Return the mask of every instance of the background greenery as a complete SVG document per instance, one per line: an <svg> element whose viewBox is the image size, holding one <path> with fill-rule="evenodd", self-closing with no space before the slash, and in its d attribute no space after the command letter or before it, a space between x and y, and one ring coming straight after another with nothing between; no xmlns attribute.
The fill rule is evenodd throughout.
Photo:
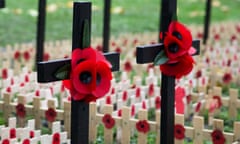
<svg viewBox="0 0 240 144"><path fill-rule="evenodd" d="M136 33L150 31L158 31L160 4L161 0L112 0L111 35L117 35L125 32ZM36 33L36 23L37 19L36 14L37 10L38 0L23 0L19 1L13 0L6 0L6 9L0 9L0 45L10 44L24 42L35 41ZM46 27L46 40L54 40L69 39L71 38L72 22L72 0L48 0L47 24ZM203 24L205 5L205 0L178 0L178 17L180 21L186 24ZM239 16L240 0L213 0L212 19L213 22L226 21L235 21L239 20ZM92 33L93 36L101 36L102 32L102 22L103 0L90 0L93 4Z"/></svg>

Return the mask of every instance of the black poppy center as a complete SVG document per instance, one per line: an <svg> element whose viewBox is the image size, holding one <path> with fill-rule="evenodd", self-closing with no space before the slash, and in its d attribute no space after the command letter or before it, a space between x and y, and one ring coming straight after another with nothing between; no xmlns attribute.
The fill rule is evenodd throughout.
<svg viewBox="0 0 240 144"><path fill-rule="evenodd" d="M179 32L175 31L171 34L177 38L177 39L182 40L182 36Z"/></svg>
<svg viewBox="0 0 240 144"><path fill-rule="evenodd" d="M92 80L92 77L91 73L87 71L83 71L79 76L80 81L85 84L89 84Z"/></svg>
<svg viewBox="0 0 240 144"><path fill-rule="evenodd" d="M220 140L222 138L218 135L217 135L214 137L218 140Z"/></svg>
<svg viewBox="0 0 240 144"><path fill-rule="evenodd" d="M178 128L176 132L179 134L181 134L181 130L179 129Z"/></svg>
<svg viewBox="0 0 240 144"><path fill-rule="evenodd" d="M169 50L169 52L173 53L177 53L179 49L179 46L175 43L171 43L173 44L170 44L168 48Z"/></svg>
<svg viewBox="0 0 240 144"><path fill-rule="evenodd" d="M109 123L112 121L109 119L107 119L106 122Z"/></svg>
<svg viewBox="0 0 240 144"><path fill-rule="evenodd" d="M141 124L140 127L143 128L145 127L144 124Z"/></svg>

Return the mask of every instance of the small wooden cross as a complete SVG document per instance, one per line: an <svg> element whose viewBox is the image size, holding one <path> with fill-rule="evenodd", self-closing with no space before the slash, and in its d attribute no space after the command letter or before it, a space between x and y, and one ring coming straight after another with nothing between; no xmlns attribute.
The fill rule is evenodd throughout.
<svg viewBox="0 0 240 144"><path fill-rule="evenodd" d="M37 28L37 32L36 49L36 65L39 62L43 61L44 47L45 31L45 27L46 11L46 0L38 0L38 13Z"/></svg>
<svg viewBox="0 0 240 144"><path fill-rule="evenodd" d="M90 42L90 38L91 16L91 3L89 2L74 2L73 21L72 44L72 50L76 49L77 48L83 49L83 39L88 39L89 43ZM88 143L89 127L89 104L83 101L78 101L72 100L71 105L71 143L73 144ZM55 74L61 67L72 64L71 63L71 59L66 59L62 60L55 60L46 62L42 62L38 63L38 82L43 82L43 83L56 81L60 80L64 80L56 77ZM112 71L117 71L119 68L119 53L104 53L104 55L108 61L112 64ZM89 32L88 37L84 37L84 30L87 26ZM66 79L69 79L69 74L68 76Z"/></svg>
<svg viewBox="0 0 240 144"><path fill-rule="evenodd" d="M5 0L0 0L0 8L5 8Z"/></svg>
<svg viewBox="0 0 240 144"><path fill-rule="evenodd" d="M160 144L173 144L174 142L174 118L175 114L174 110L175 94L175 77L171 76L167 76L163 74L162 73L161 88L160 95L162 96L161 105L161 140ZM145 46L141 46L137 47L137 63L140 64L149 63L153 62L158 53L165 49L164 48L163 42L159 44L149 45ZM162 0L161 19L160 31L164 33L165 32L167 32L169 25L172 20L173 17L176 16L176 10L177 0ZM196 50L196 51L195 55L199 54L200 45L200 41L196 40L192 41L192 45Z"/></svg>
<svg viewBox="0 0 240 144"><path fill-rule="evenodd" d="M204 31L203 40L203 44L206 44L209 34L209 30L211 18L211 1L213 0L207 0L206 3L205 13L204 24Z"/></svg>
<svg viewBox="0 0 240 144"><path fill-rule="evenodd" d="M110 14L111 4L111 0L104 0L104 14L103 29L103 52L108 52L109 50L109 46L110 30Z"/></svg>

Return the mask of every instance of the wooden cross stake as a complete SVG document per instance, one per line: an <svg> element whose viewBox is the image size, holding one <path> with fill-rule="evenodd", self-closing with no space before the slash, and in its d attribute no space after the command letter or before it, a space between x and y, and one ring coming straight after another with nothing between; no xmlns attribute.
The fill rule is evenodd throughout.
<svg viewBox="0 0 240 144"><path fill-rule="evenodd" d="M91 13L91 3L89 2L75 2L74 4L73 21L72 44L72 50L76 49L77 48L83 49L83 39L88 39L90 42ZM86 144L88 143L89 133L89 104L83 101L78 101L72 100L71 105L71 143L74 144ZM42 82L43 83L56 81L60 80L64 80L56 77L55 74L58 69L64 66L72 64L71 63L71 59L65 59L61 60L56 60L45 62L39 62L38 65L38 82ZM117 53L104 53L104 55L108 61L112 64L112 71L117 71L119 68L119 54ZM89 30L88 29L89 32L88 37L85 37L83 33L84 33L85 26L87 26ZM68 76L67 80L70 77Z"/></svg>
<svg viewBox="0 0 240 144"><path fill-rule="evenodd" d="M174 118L175 114L174 110L175 96L175 77L170 77L163 74L162 75L161 86L161 90L160 94L162 99L161 102L161 140L160 144L173 144L174 142ZM165 49L163 43L159 43L159 44L150 45L137 47L137 63L140 64L149 63L153 62L158 53ZM172 20L172 17L176 16L176 6L177 0L162 0L161 19L160 31L164 33L165 32L167 32L168 28L169 25ZM195 56L199 54L200 45L200 41L196 40L192 41L192 45L196 50Z"/></svg>

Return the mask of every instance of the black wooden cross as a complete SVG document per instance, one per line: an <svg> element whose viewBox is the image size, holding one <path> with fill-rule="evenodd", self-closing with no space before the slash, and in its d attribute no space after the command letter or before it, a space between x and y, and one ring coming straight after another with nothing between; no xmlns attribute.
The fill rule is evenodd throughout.
<svg viewBox="0 0 240 144"><path fill-rule="evenodd" d="M0 0L0 8L4 8L5 6L5 0Z"/></svg>
<svg viewBox="0 0 240 144"><path fill-rule="evenodd" d="M36 65L39 62L43 61L44 47L45 31L45 27L46 11L46 0L38 0L38 14L37 27L37 31L36 48Z"/></svg>
<svg viewBox="0 0 240 144"><path fill-rule="evenodd" d="M78 101L72 100L71 105L71 143L74 144L88 144L89 132L89 104L83 101ZM83 49L83 41L87 39L89 41L90 41L90 34L88 34L89 36L87 37L84 36L84 30L87 22L87 26L90 33L91 17L91 3L89 2L75 2L74 4L73 21L72 44L72 50L79 48ZM56 71L63 67L71 64L71 59L64 59L62 60L56 60L45 62L39 62L38 65L38 81L43 83L57 81L62 79L57 78L55 75ZM108 61L112 64L112 71L117 71L119 68L119 54L117 53L104 53L104 55ZM68 76L67 80L69 78L69 74Z"/></svg>
<svg viewBox="0 0 240 144"><path fill-rule="evenodd" d="M207 0L206 3L205 13L204 24L204 31L203 40L203 44L206 44L209 34L209 30L211 18L211 1L213 0Z"/></svg>
<svg viewBox="0 0 240 144"><path fill-rule="evenodd" d="M110 31L110 14L111 4L111 0L104 0L104 14L103 29L103 52L107 52L109 51L109 47Z"/></svg>
<svg viewBox="0 0 240 144"><path fill-rule="evenodd" d="M173 144L174 142L174 118L175 114L174 110L175 96L175 77L173 76L167 76L163 74L162 73L161 88L161 92L160 93L162 98L161 103L161 144ZM153 62L158 53L165 49L163 43L159 43L159 44L150 45L137 47L137 63L140 64L149 63ZM172 18L176 16L176 12L177 0L162 0L161 15L160 22L161 20L160 31L163 32L163 33L167 31L170 23L172 20ZM192 47L196 48L197 53L196 51L195 55L199 54L200 45L200 41L195 39L192 43Z"/></svg>

